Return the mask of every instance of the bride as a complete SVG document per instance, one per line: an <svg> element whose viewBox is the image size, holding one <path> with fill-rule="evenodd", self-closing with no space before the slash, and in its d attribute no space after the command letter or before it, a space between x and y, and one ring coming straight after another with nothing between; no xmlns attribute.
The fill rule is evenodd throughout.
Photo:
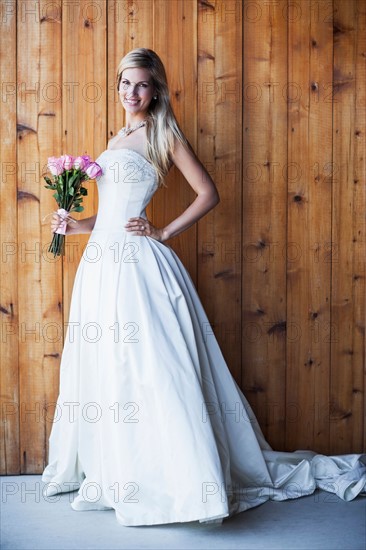
<svg viewBox="0 0 366 550"><path fill-rule="evenodd" d="M42 475L45 496L79 490L71 505L74 510L114 510L119 524L130 526L196 521L203 523L217 522L271 499L282 500L311 494L318 486L348 501L366 492L366 455L323 456L307 450L290 453L273 451L266 441L251 407L233 378L214 337L206 338L205 329L209 322L188 272L167 241L190 227L220 202L216 186L181 131L170 104L165 69L158 55L150 49L141 48L130 51L121 61L117 73L117 88L127 122L96 160L103 170L97 179L99 202L97 214L67 226L66 234L91 233L76 273L71 300L69 320L60 367L60 389L49 441L49 462ZM198 196L183 213L163 227L155 227L147 217L146 207L174 163ZM50 224L55 232L62 220L55 213Z"/></svg>

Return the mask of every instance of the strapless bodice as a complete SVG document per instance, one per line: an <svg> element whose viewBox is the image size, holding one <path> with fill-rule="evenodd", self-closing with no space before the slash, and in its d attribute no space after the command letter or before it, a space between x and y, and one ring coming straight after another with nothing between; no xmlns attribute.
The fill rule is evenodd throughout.
<svg viewBox="0 0 366 550"><path fill-rule="evenodd" d="M98 190L98 211L94 231L102 231L115 232L124 231L124 226L128 218L140 216L146 218L146 208L158 187L158 179L156 170L150 162L141 154L131 149L123 148L119 149L108 149L102 152L96 160L102 169L102 175L96 178Z"/></svg>

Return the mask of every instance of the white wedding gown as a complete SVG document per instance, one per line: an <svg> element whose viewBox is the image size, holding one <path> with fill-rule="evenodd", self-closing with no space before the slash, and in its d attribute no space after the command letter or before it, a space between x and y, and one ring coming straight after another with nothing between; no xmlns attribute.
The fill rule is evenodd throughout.
<svg viewBox="0 0 366 550"><path fill-rule="evenodd" d="M59 394L49 442L49 462L42 475L45 497L78 489L78 494L71 505L74 510L115 510L116 518L122 525L133 526L195 521L220 523L224 518L258 505L270 499L283 500L311 494L318 487L328 490L347 500L366 493L366 455L357 454L328 457L310 451L276 452L269 446L247 401L229 371L190 277L177 255L170 247L146 236L135 236L123 228L127 219L136 216L146 217L146 207L157 189L157 178L154 168L141 154L129 149L105 150L96 160L104 172L98 179L99 207L96 222L76 272L61 364Z"/></svg>

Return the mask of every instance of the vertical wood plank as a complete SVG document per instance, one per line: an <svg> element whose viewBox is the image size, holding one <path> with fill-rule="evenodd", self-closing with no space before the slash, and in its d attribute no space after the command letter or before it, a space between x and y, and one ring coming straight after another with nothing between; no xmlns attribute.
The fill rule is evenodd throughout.
<svg viewBox="0 0 366 550"><path fill-rule="evenodd" d="M212 2L200 1L198 5L199 70L198 79L199 99L198 122L198 147L199 155L217 186L221 203L198 223L198 290L209 319L211 327L204 328L208 342L213 332L216 336L231 373L240 385L241 381L241 227L242 220L241 189L241 169L242 147L241 143L242 81L242 2L225 2L221 1Z"/></svg>
<svg viewBox="0 0 366 550"><path fill-rule="evenodd" d="M221 200L220 169L220 161L215 156L215 143L217 128L216 114L217 90L219 86L215 73L215 41L217 20L220 16L218 12L218 5L213 2L198 1L197 28L198 65L197 78L198 97L197 116L197 154L217 186ZM216 280L214 276L215 270L215 255L220 255L215 238L215 216L221 204L205 216L197 225L197 288L211 326L202 327L207 341L214 334L222 346L223 340L219 335L219 320L215 314L216 309L214 301Z"/></svg>
<svg viewBox="0 0 366 550"><path fill-rule="evenodd" d="M278 2L270 8L257 13L250 2L244 2L244 80L243 84L244 104L243 143L243 255L242 283L243 291L243 351L242 355L243 389L259 419L262 427L271 444L280 449L284 449L284 406L286 383L286 263L284 251L286 246L287 147L287 104L286 99L287 69L287 21L284 15L287 6L287 2Z"/></svg>
<svg viewBox="0 0 366 550"><path fill-rule="evenodd" d="M105 138L107 130L107 61L106 38L107 4L102 0L79 0L75 4L67 3L64 6L62 24L62 36L63 82L67 84L68 93L63 95L63 152L75 156L89 154L94 160L105 148ZM64 257L64 324L68 322L71 296L76 271L90 235L71 235L67 239L68 252ZM88 218L97 212L98 198L95 180L87 181L88 195L83 204L84 211L73 216L77 219Z"/></svg>
<svg viewBox="0 0 366 550"><path fill-rule="evenodd" d="M362 452L366 452L366 358L365 331L366 309L366 269L365 262L366 240L366 158L365 154L366 144L366 71L365 63L366 49L366 9L362 0L357 0L356 7L357 36L356 43L356 90L355 119L357 123L357 133L355 133L355 147L356 151L354 165L354 179L356 187L354 203L355 207L354 226L357 243L354 256L355 276L355 295L354 299L356 306L354 321L355 333L354 350L358 360L355 366L359 375L360 386L362 389L362 372L364 381L363 401L364 413L362 419L362 412L356 421L357 431L360 436L360 443L355 439L355 453L361 444ZM348 444L341 452L348 452Z"/></svg>
<svg viewBox="0 0 366 550"><path fill-rule="evenodd" d="M50 218L46 218L41 230L42 255L41 264L42 323L42 332L44 352L41 366L42 380L36 391L40 399L41 416L39 424L42 429L41 433L43 440L42 445L35 449L34 442L30 440L32 454L36 453L37 463L42 464L41 469L45 467L48 462L48 447L51 423L58 394L59 368L63 343L63 323L62 306L63 296L62 273L62 263L59 258L55 259L47 252L53 236L50 229ZM40 4L40 45L41 85L43 90L38 117L38 142L39 160L42 170L39 183L40 187L41 219L57 208L52 192L44 187L45 183L43 176L47 169L47 159L58 151L62 142L62 62L61 29L62 7L61 1L54 2L51 9L47 0L43 0Z"/></svg>
<svg viewBox="0 0 366 550"><path fill-rule="evenodd" d="M48 436L44 416L49 414L47 397L54 398L58 363L62 341L62 321L59 305L62 293L60 265L47 252L51 237L49 224L42 226L42 217L54 209L54 201L49 191L45 189L42 175L46 172L47 158L55 153L60 139L61 73L60 68L61 40L60 27L61 7L60 2L54 2L50 7L45 0L31 4L17 2L17 32L18 70L17 76L18 84L17 119L18 138L17 149L18 169L17 188L18 210L18 270L20 277L18 289L19 307L19 369L20 391L20 449L21 473L32 473L44 467Z"/></svg>
<svg viewBox="0 0 366 550"><path fill-rule="evenodd" d="M329 448L329 374L330 346L332 338L330 319L330 297L331 263L329 259L329 248L331 240L331 173L330 168L332 160L332 101L329 92L332 80L332 5L326 14L314 11L310 3L301 2L301 12L289 19L289 94L288 161L295 169L288 181L288 217L287 270L288 284L287 307L287 322L293 331L287 333L287 366L286 443L288 449L311 448L319 452L326 452Z"/></svg>
<svg viewBox="0 0 366 550"><path fill-rule="evenodd" d="M363 416L364 398L364 371L365 262L365 185L362 176L365 166L365 126L366 104L364 88L365 78L365 10L357 0L352 0L346 3L335 0L334 39L334 61L333 84L334 88L333 133L334 163L333 186L333 222L332 241L336 247L332 265L332 323L337 337L332 346L331 363L331 435L332 447L336 453L345 453L350 449L357 453L363 450L364 424Z"/></svg>
<svg viewBox="0 0 366 550"><path fill-rule="evenodd" d="M195 2L180 0L171 0L167 3L163 0L154 0L153 28L157 30L154 35L154 49L161 58L166 70L172 108L182 130L194 149L196 151L197 119L197 35L196 31L197 21L197 14ZM153 206L153 219L157 226L161 227L169 223L183 212L194 201L195 193L174 165L165 180L167 187L158 190L154 197ZM194 282L196 283L197 258L196 253L196 224L186 231L170 240L169 244L177 253L189 272Z"/></svg>
<svg viewBox="0 0 366 550"><path fill-rule="evenodd" d="M16 0L12 0L1 7L0 58L2 70L1 125L2 138L0 142L1 174L0 215L2 224L1 231L1 302L0 306L1 324L1 350L0 373L1 386L0 459L0 469L1 475L20 474L19 449L19 383L18 360L18 330L19 326L18 313L18 252L19 246L17 236L17 157L15 144L16 140L16 112L17 90L16 55Z"/></svg>

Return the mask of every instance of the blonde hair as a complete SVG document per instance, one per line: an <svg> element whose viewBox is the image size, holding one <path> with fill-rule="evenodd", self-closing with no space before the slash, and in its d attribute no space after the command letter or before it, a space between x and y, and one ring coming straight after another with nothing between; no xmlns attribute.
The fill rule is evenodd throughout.
<svg viewBox="0 0 366 550"><path fill-rule="evenodd" d="M184 145L192 150L191 146L181 130L175 116L170 102L168 85L164 66L160 58L153 50L145 48L139 48L132 50L123 57L119 64L117 71L117 90L118 92L124 69L132 68L145 68L149 70L156 92L157 99L152 98L148 110L146 127L147 141L147 158L153 165L157 171L159 187L165 185L164 179L170 169L171 163L171 159L170 155L173 151L174 147L174 136Z"/></svg>

